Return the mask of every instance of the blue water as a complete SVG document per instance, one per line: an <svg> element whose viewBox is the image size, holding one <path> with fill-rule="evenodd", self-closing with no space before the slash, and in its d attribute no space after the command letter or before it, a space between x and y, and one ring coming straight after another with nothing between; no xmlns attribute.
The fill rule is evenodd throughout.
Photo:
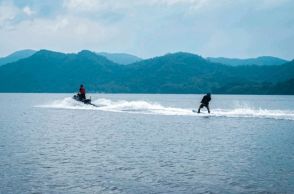
<svg viewBox="0 0 294 194"><path fill-rule="evenodd" d="M92 94L92 101L99 107L93 107L73 101L70 94L0 94L0 193L190 193L294 193L294 96L257 96L213 95L211 104L212 114L208 115L203 108L202 114L193 113L191 109L196 109L201 99L201 95L166 95Z"/></svg>

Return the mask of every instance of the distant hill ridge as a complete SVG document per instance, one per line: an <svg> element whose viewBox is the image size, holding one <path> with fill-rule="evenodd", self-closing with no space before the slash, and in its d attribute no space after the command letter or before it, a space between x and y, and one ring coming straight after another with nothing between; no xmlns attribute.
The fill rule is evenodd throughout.
<svg viewBox="0 0 294 194"><path fill-rule="evenodd" d="M112 53L100 52L96 54L103 56L112 61L119 64L126 65L141 61L142 59L134 55L123 53Z"/></svg>
<svg viewBox="0 0 294 194"><path fill-rule="evenodd" d="M144 60L127 65L121 65L91 51L85 50L78 53L67 54L45 50L41 50L30 56L0 67L0 92L76 92L77 87L83 82L86 86L88 91L96 92L127 93L205 93L207 92L229 94L294 94L294 60L281 65L272 65L260 66L256 65L242 66L234 66L217 63L212 62L198 55L183 52L179 52Z"/></svg>
<svg viewBox="0 0 294 194"><path fill-rule="evenodd" d="M267 56L260 56L262 57L243 59L234 58L216 57L207 57L206 59L211 62L219 63L227 65L235 66L248 65L280 65L289 62L288 60L282 59L277 57ZM138 62L142 61L143 59L134 55L125 53L116 53L98 52L94 52L98 55L106 57L109 60L118 64L127 65ZM5 57L0 58L0 66L9 63L14 62L21 59L29 57L38 51L27 49L23 50L17 51Z"/></svg>
<svg viewBox="0 0 294 194"><path fill-rule="evenodd" d="M17 61L21 59L26 58L32 56L35 52L36 54L36 51L28 49L24 50L17 51L5 57L0 58L0 66L5 64Z"/></svg>
<svg viewBox="0 0 294 194"><path fill-rule="evenodd" d="M98 52L97 55L103 56L112 61L119 64L126 65L137 62L142 60L142 59L134 55L129 54L125 53L112 53L102 52ZM28 49L27 50L23 50L17 51L5 57L0 58L0 66L6 64L13 62L15 62L21 59L23 59L31 56L37 52L38 51ZM45 50L47 49L43 49L41 50Z"/></svg>
<svg viewBox="0 0 294 194"><path fill-rule="evenodd" d="M230 58L219 57L219 58L208 57L207 60L209 60L209 61L223 64L235 66L246 65L280 65L289 62L289 61L280 58L268 56L263 56L261 57L244 59Z"/></svg>

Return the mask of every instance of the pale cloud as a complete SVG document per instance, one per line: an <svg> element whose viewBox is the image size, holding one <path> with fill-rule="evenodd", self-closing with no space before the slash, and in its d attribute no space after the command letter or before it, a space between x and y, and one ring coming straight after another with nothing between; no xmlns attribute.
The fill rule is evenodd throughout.
<svg viewBox="0 0 294 194"><path fill-rule="evenodd" d="M19 49L26 48L40 49L44 48L71 52L83 49L89 49L97 51L128 52L144 57L149 57L182 50L207 56L250 57L261 55L271 55L289 58L293 58L294 48L290 42L294 42L294 1L290 0L122 0L44 0L40 1L30 0L23 1L13 0L3 0L0 4L0 56Z"/></svg>
<svg viewBox="0 0 294 194"><path fill-rule="evenodd" d="M110 41L119 35L120 32L115 28L110 27L106 27L96 22L83 18L72 16L60 16L53 19L38 19L22 21L7 33L1 29L0 34L1 49L11 52L15 50L27 48L37 49L50 49L58 51L72 52L76 52L82 49L87 49L96 50L98 45L105 45L101 49Z"/></svg>
<svg viewBox="0 0 294 194"><path fill-rule="evenodd" d="M103 6L101 5L105 4L103 2L98 0L99 1L93 0L66 0L63 2L63 6L68 9L71 10L89 11L94 10L98 10L96 9Z"/></svg>
<svg viewBox="0 0 294 194"><path fill-rule="evenodd" d="M259 4L257 4L260 9L272 9L286 4L287 3L288 3L293 0L260 0Z"/></svg>
<svg viewBox="0 0 294 194"><path fill-rule="evenodd" d="M62 30L68 27L69 26L69 22L67 18L56 18L56 20L51 20L47 21L52 23L50 25L46 25L50 31L51 30L53 32L57 32ZM42 21L38 24L41 25L43 24L41 23L45 21Z"/></svg>
<svg viewBox="0 0 294 194"><path fill-rule="evenodd" d="M8 22L10 22L15 19L19 12L19 9L12 4L7 2L6 4L6 2L2 2L0 5L0 25L2 25Z"/></svg>
<svg viewBox="0 0 294 194"><path fill-rule="evenodd" d="M33 12L32 10L29 6L25 6L23 9L23 12L28 16L30 16L34 14L34 10Z"/></svg>

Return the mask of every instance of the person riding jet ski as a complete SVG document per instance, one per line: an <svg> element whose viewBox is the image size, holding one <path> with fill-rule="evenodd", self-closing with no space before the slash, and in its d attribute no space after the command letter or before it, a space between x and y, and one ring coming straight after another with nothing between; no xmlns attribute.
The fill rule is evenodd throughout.
<svg viewBox="0 0 294 194"><path fill-rule="evenodd" d="M86 100L86 90L83 85L82 83L80 86L80 87L79 91L78 96L81 101Z"/></svg>
<svg viewBox="0 0 294 194"><path fill-rule="evenodd" d="M90 99L86 99L86 90L82 84L81 83L80 88L78 94L73 96L73 99L77 101L83 102L85 104L89 104L95 106L97 106L91 103L91 97Z"/></svg>

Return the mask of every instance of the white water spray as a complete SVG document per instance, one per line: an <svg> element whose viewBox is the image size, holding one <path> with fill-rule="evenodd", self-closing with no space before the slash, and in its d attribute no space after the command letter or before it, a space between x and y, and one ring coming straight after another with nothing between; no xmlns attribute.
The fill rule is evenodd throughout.
<svg viewBox="0 0 294 194"><path fill-rule="evenodd" d="M166 115L192 116L196 116L200 117L209 115L207 114L201 114L193 113L192 109L188 109L172 107L167 107L162 105L158 103L143 101L129 101L123 100L113 101L109 99L105 99L103 98L93 101L93 104L97 105L97 107L89 105L84 104L76 101L70 98L65 98L61 100L57 100L45 105L37 106L44 108L72 109L95 110L113 112L120 112L140 114ZM238 106L238 108L232 109L213 109L211 114L208 116L216 117L242 118L260 118L275 119L290 120L294 120L294 111L280 110L254 109L247 106L243 107Z"/></svg>

